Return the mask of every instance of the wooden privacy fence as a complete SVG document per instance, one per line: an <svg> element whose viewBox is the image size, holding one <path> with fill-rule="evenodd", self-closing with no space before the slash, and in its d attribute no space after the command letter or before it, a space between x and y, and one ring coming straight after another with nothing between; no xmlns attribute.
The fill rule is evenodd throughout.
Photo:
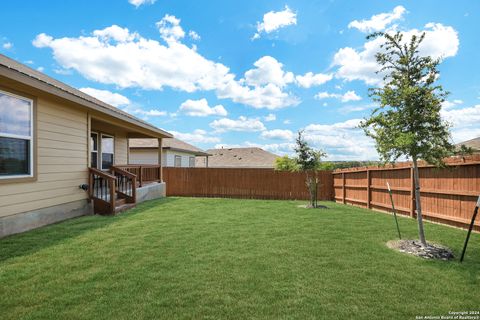
<svg viewBox="0 0 480 320"><path fill-rule="evenodd" d="M309 195L305 183L305 173L277 171L271 169L227 168L179 168L165 167L163 170L163 175L167 190L167 196L217 197L232 198L265 199L293 200L298 199L309 199ZM319 200L331 200L333 196L333 179L331 171L318 171L319 184L318 197Z"/></svg>
<svg viewBox="0 0 480 320"><path fill-rule="evenodd" d="M419 168L422 212L426 219L436 222L445 223L460 227L464 227L469 224L477 199L480 194L480 155L463 158L453 158L446 161L447 167L440 169L422 163ZM415 217L415 199L413 177L413 170L410 163L401 163L388 167L368 167L337 170L333 172L334 190L334 199L338 202L384 211L391 211L391 205L386 183L390 184L396 209L398 213ZM476 229L480 230L480 219L476 220Z"/></svg>

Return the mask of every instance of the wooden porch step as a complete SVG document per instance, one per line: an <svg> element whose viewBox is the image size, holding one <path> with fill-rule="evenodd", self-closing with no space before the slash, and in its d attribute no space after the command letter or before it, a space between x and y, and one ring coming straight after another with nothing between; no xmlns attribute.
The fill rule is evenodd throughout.
<svg viewBox="0 0 480 320"><path fill-rule="evenodd" d="M134 203L127 203L117 204L116 202L115 210L115 214L118 214L122 212L135 207L137 205Z"/></svg>

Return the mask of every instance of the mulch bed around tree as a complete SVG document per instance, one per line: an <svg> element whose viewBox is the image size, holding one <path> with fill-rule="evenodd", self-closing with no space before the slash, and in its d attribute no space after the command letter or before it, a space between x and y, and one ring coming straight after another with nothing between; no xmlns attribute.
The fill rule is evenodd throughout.
<svg viewBox="0 0 480 320"><path fill-rule="evenodd" d="M431 243L427 243L426 247L422 246L419 240L392 240L387 242L387 246L392 249L405 253L417 256L425 259L450 260L454 258L452 251L448 248L440 245Z"/></svg>
<svg viewBox="0 0 480 320"><path fill-rule="evenodd" d="M323 205L318 205L315 207L314 207L309 204L305 204L307 205L298 205L299 208L314 209L328 209L328 207Z"/></svg>

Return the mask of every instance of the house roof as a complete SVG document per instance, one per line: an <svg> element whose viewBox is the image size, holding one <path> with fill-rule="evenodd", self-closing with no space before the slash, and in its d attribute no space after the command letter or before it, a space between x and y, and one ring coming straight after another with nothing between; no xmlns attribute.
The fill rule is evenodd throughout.
<svg viewBox="0 0 480 320"><path fill-rule="evenodd" d="M471 148L475 151L480 151L480 137L479 137L459 143L456 145L459 146L464 145Z"/></svg>
<svg viewBox="0 0 480 320"><path fill-rule="evenodd" d="M209 156L210 154L192 145L178 139L174 138L163 138L162 141L162 149L173 150L189 153L193 154L197 156ZM130 148L135 149L154 149L158 148L158 139L130 139L129 144Z"/></svg>
<svg viewBox="0 0 480 320"><path fill-rule="evenodd" d="M236 168L240 167L247 168L273 168L275 164L275 161L279 156L257 147L251 147L247 148L233 148L211 149L207 150L207 152L213 155L208 160L208 167L225 167Z"/></svg>
<svg viewBox="0 0 480 320"><path fill-rule="evenodd" d="M0 75L8 78L28 85L57 96L77 103L86 107L122 120L141 127L150 131L161 137L172 137L171 134L121 110L68 85L16 61L4 55L0 54Z"/></svg>

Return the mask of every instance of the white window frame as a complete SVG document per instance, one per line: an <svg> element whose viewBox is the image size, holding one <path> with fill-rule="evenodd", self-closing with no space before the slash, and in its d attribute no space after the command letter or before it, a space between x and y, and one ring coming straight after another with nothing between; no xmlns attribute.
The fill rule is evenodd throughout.
<svg viewBox="0 0 480 320"><path fill-rule="evenodd" d="M96 153L96 157L97 159L96 164L97 162L97 167L94 169L98 169L99 165L99 161L100 145L100 133L95 131L91 131L90 134L90 140L92 134L96 134L97 138L95 139L97 139L96 144L97 142L97 150L90 150L90 156L91 158L91 153ZM91 167L92 162L90 158L90 164L89 164Z"/></svg>
<svg viewBox="0 0 480 320"><path fill-rule="evenodd" d="M178 167L182 167L182 156L178 155L174 155L174 167ZM177 157L180 161L180 165L178 166L177 165Z"/></svg>
<svg viewBox="0 0 480 320"><path fill-rule="evenodd" d="M195 167L195 156L189 156L189 166L190 168Z"/></svg>
<svg viewBox="0 0 480 320"><path fill-rule="evenodd" d="M113 154L112 162L112 166L116 165L115 164L115 136L103 133L101 133L100 136L100 162L101 160L100 167L102 171L110 170L108 169L103 168L103 150L102 143L103 137L113 138L113 151L112 156Z"/></svg>
<svg viewBox="0 0 480 320"><path fill-rule="evenodd" d="M34 178L34 141L34 116L33 109L34 107L33 100L25 97L8 92L1 90L0 89L0 93L5 95L25 101L30 103L30 136L17 135L13 134L1 133L0 131L0 137L9 138L13 138L25 140L29 140L29 166L30 166L29 170L30 174L22 175L12 175L0 176L0 180L14 179L23 178Z"/></svg>

